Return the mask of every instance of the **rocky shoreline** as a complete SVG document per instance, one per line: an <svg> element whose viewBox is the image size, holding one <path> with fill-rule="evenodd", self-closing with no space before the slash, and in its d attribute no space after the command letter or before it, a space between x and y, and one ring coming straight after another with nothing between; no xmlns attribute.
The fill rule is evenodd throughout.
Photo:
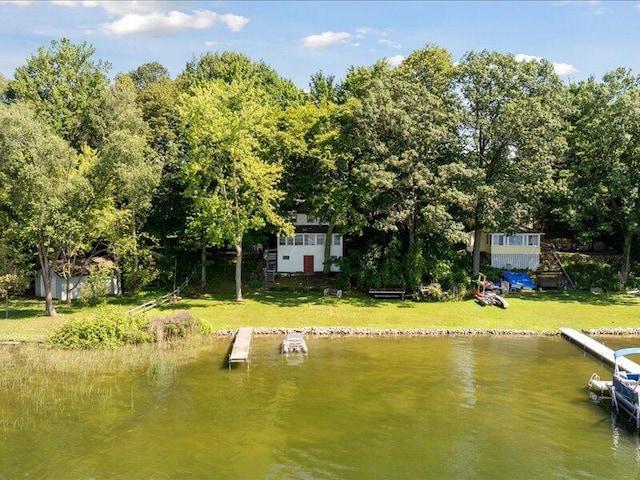
<svg viewBox="0 0 640 480"><path fill-rule="evenodd" d="M349 336L362 337L427 336L556 336L561 334L559 330L545 331L510 329L430 329L426 328L414 329L384 329L341 327L316 327L294 328L267 328L261 327L252 329L255 336L263 336L285 335L291 333L300 333L305 335L321 337L345 337ZM618 328L610 329L601 328L583 332L589 335L598 336L640 336L640 328L630 328L622 329ZM237 329L226 329L214 332L220 337L230 337L236 335Z"/></svg>

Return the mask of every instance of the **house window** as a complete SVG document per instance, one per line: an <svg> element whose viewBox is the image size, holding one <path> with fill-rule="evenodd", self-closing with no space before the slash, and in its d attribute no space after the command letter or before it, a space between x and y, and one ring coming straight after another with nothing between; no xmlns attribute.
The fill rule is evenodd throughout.
<svg viewBox="0 0 640 480"><path fill-rule="evenodd" d="M539 239L538 235L528 235L527 241L527 245L530 246L538 246L539 244Z"/></svg>
<svg viewBox="0 0 640 480"><path fill-rule="evenodd" d="M297 221L297 213L295 212L289 212L289 221L296 223Z"/></svg>
<svg viewBox="0 0 640 480"><path fill-rule="evenodd" d="M499 246L503 246L504 244L504 235L500 234L494 234L493 236L492 234L493 240L493 245Z"/></svg>
<svg viewBox="0 0 640 480"><path fill-rule="evenodd" d="M286 239L287 241L286 237L279 237L279 245L286 245Z"/></svg>
<svg viewBox="0 0 640 480"><path fill-rule="evenodd" d="M301 234L296 234L295 237L295 245L302 245L303 243L303 235Z"/></svg>
<svg viewBox="0 0 640 480"><path fill-rule="evenodd" d="M315 223L315 218L312 214L308 214L307 217L307 222L310 223Z"/></svg>
<svg viewBox="0 0 640 480"><path fill-rule="evenodd" d="M315 245L315 234L305 234L304 237L304 245Z"/></svg>
<svg viewBox="0 0 640 480"><path fill-rule="evenodd" d="M341 246L341 237L343 237L339 234L333 234L333 245L339 246L340 244Z"/></svg>
<svg viewBox="0 0 640 480"><path fill-rule="evenodd" d="M316 237L316 245L317 245L321 246L325 244L325 235L323 234L317 234Z"/></svg>
<svg viewBox="0 0 640 480"><path fill-rule="evenodd" d="M288 255L283 255L282 259L285 260L289 260L290 258L290 256Z"/></svg>
<svg viewBox="0 0 640 480"><path fill-rule="evenodd" d="M517 234L515 235L511 235L507 237L508 241L508 245L513 246L521 246L524 244L524 240L523 235L519 235Z"/></svg>
<svg viewBox="0 0 640 480"><path fill-rule="evenodd" d="M294 237L287 237L287 245L289 246L294 245Z"/></svg>

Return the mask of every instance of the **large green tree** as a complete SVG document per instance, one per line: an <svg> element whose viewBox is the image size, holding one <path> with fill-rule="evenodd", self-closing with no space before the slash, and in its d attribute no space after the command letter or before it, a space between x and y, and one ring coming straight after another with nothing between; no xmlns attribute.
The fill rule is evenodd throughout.
<svg viewBox="0 0 640 480"><path fill-rule="evenodd" d="M606 232L619 234L623 240L623 261L620 273L621 285L626 285L630 268L631 249L634 237L640 232L640 79L624 68L605 74L601 82L591 78L570 87L573 108L568 163L570 196L567 211L570 224L585 235L591 236Z"/></svg>
<svg viewBox="0 0 640 480"><path fill-rule="evenodd" d="M96 209L101 207L93 193L89 179L94 157L87 155L79 155L47 125L40 121L31 109L22 104L0 105L0 177L1 205L13 227L20 227L22 241L36 252L44 283L46 313L52 317L57 314L53 301L51 288L56 265L63 251L68 244L77 240L78 230L82 230L95 216Z"/></svg>
<svg viewBox="0 0 640 480"><path fill-rule="evenodd" d="M149 146L150 129L143 119L141 108L136 104L136 91L132 80L126 75L119 75L110 90L108 100L109 112L105 119L110 130L100 154L102 171L96 181L104 187L109 196L113 222L106 232L106 237L110 243L110 248L117 260L124 268L124 272L129 278L129 284L135 291L150 279L151 266L146 262L141 262L141 258L150 258L139 238L139 232L151 207L151 201L155 190L160 180L162 165L161 161Z"/></svg>
<svg viewBox="0 0 640 480"><path fill-rule="evenodd" d="M183 73L177 79L179 84L188 88L194 85L206 83L212 80L219 80L228 84L240 80L249 83L265 92L271 99L277 101L282 107L300 102L303 97L301 90L294 85L292 81L280 77L277 72L262 61L254 62L247 55L226 51L222 53L215 53L209 52L195 58L188 62Z"/></svg>
<svg viewBox="0 0 640 480"><path fill-rule="evenodd" d="M353 103L339 105L319 96L316 104L309 102L288 108L281 123L282 155L287 174L283 178L283 188L287 194L285 202L290 210L303 209L328 223L325 241L324 258L324 272L329 273L331 267L330 256L332 234L337 226L344 232L348 230L355 231L363 223L351 206L353 199L357 197L358 187L351 176L352 156L347 147L348 141L343 126L353 109Z"/></svg>
<svg viewBox="0 0 640 480"><path fill-rule="evenodd" d="M9 82L8 97L13 100L18 100L28 103L47 124L51 125L54 130L73 147L79 152L82 145L86 144L94 148L100 147L108 134L104 119L106 110L109 64L101 61L95 62L91 59L96 50L88 43L74 44L67 39L53 40L49 48L40 47L37 54L30 57L25 64L16 69L13 80Z"/></svg>
<svg viewBox="0 0 640 480"><path fill-rule="evenodd" d="M500 228L508 231L532 221L537 209L554 188L553 177L555 163L564 151L566 144L563 134L564 97L562 84L549 62L543 60L518 62L513 55L484 51L468 53L459 65L458 88L461 95L464 115L460 132L465 150L463 157L474 181L470 186L475 198L469 213L469 225L475 232L473 255L473 272L477 275L480 265L480 240L483 231Z"/></svg>
<svg viewBox="0 0 640 480"><path fill-rule="evenodd" d="M462 226L449 212L451 200L460 200L454 195L457 191L451 177L457 171L449 166L456 161L457 130L459 122L457 106L451 93L453 88L452 61L447 55L439 62L433 61L421 69L431 69L430 75L443 79L437 88L408 69L385 70L380 66L357 79L349 78L351 85L358 84L359 101L355 109L349 135L353 139L350 147L354 160L354 176L364 187L357 206L367 217L370 225L376 230L395 233L399 240L400 252L404 257L404 281L408 284L419 282L422 276L421 262L423 241L434 235L441 235L452 241L459 240Z"/></svg>
<svg viewBox="0 0 640 480"><path fill-rule="evenodd" d="M191 221L191 226L195 228L206 244L222 246L226 242L234 246L236 253L236 300L242 300L242 256L243 238L247 232L262 228L268 223L280 230L291 231L290 227L282 217L277 214L277 207L284 194L277 187L283 171L278 159L270 157L270 145L275 141L276 129L279 112L271 96L251 82L235 80L230 83L217 80L194 86L189 94L183 96L180 111L186 129L185 135L188 148L187 170L189 179L189 190L197 210Z"/></svg>

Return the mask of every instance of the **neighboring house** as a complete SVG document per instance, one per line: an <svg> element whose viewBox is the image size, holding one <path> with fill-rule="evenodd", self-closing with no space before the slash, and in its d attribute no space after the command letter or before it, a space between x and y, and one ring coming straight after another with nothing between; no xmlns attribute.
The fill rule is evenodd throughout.
<svg viewBox="0 0 640 480"><path fill-rule="evenodd" d="M508 235L500 232L482 234L481 241L480 251L488 255L492 267L498 268L509 269L534 270L538 268L540 264L541 240L542 233L532 231L526 232L522 231ZM468 234L468 240L467 251L473 251L474 241L474 233L473 231Z"/></svg>
<svg viewBox="0 0 640 480"><path fill-rule="evenodd" d="M277 237L277 264L276 268L278 273L307 273L322 272L324 268L325 256L325 246L328 224L321 221L312 215L303 213L292 213L290 219L295 228L295 235L291 237ZM334 260L343 257L343 234L334 232L329 240L331 242L330 251L330 258L325 260ZM336 265L331 265L331 272L338 272L340 268Z"/></svg>
<svg viewBox="0 0 640 480"><path fill-rule="evenodd" d="M78 259L73 269L72 276L70 280L70 295L71 299L75 299L79 297L81 293L81 286L86 283L92 268L97 264L106 262L111 263L111 261L101 257L95 257L88 259ZM52 295L54 299L67 301L67 281L60 273L62 270L62 265L59 261L52 282ZM45 294L44 283L41 272L38 272L35 279L35 296L44 298ZM108 279L108 294L119 294L119 284L115 273Z"/></svg>

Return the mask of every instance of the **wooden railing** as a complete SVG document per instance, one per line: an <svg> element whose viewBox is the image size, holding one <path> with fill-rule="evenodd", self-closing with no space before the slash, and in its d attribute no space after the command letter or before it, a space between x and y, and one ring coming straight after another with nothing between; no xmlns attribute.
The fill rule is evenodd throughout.
<svg viewBox="0 0 640 480"><path fill-rule="evenodd" d="M171 292L163 296L156 299L151 300L145 303L127 311L126 314L128 316L133 316L140 313L146 312L146 311L161 305L170 301L176 301L179 296L181 291L188 286L188 284L195 271L194 269L180 286Z"/></svg>

